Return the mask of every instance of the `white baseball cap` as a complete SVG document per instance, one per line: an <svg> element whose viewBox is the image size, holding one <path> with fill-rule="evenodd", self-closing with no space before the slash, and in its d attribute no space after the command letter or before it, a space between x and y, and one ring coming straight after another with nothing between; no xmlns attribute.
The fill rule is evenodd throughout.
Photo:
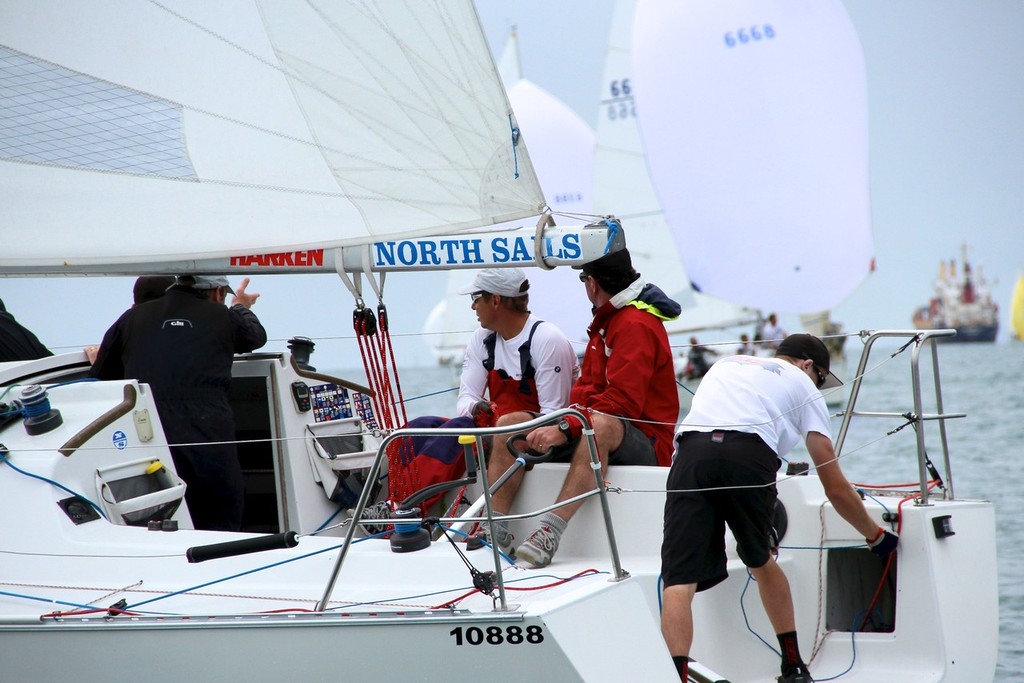
<svg viewBox="0 0 1024 683"><path fill-rule="evenodd" d="M459 290L459 294L470 294L478 292L485 292L507 297L519 297L528 294L529 283L523 271L517 268L499 268L497 269L483 269L476 276L471 284Z"/></svg>

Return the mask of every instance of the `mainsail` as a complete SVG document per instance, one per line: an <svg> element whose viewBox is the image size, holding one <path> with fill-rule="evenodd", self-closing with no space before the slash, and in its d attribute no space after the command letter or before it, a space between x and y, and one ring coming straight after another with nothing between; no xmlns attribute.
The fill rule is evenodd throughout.
<svg viewBox="0 0 1024 683"><path fill-rule="evenodd" d="M589 125L563 102L527 79L521 78L508 88L508 94L521 126L524 138L533 150L531 154L539 181L557 223L564 225L592 219L595 136ZM586 338L586 329L592 317L584 286L578 281L578 271L563 267L550 270L531 268L526 271L530 282L530 309L542 318L557 324L571 341L582 343ZM628 225L625 233L632 235ZM458 305L468 306L465 300Z"/></svg>
<svg viewBox="0 0 1024 683"><path fill-rule="evenodd" d="M264 1L196 3L167 0L63 3L55 0L32 0L30 10L6 2L0 9L0 198L4 213L0 273L116 272L126 264L164 264L184 270L193 259L366 244L381 239L449 233L539 215L545 203L524 146L513 144L515 122L470 0L340 0L301 2Z"/></svg>
<svg viewBox="0 0 1024 683"><path fill-rule="evenodd" d="M498 61L509 99L519 122L523 139L528 141L536 174L556 221L561 225L591 219L594 149L594 133L582 118L560 100L521 75L519 67L518 39L514 31L508 38ZM590 306L576 271L563 267L548 271L532 267L526 271L530 284L530 309L542 318L559 326L570 340L583 343L586 329L591 319ZM479 326L468 297L457 293L460 288L472 281L473 273L451 271L444 299L436 304L422 330L431 336L426 340L439 363L446 364L459 362L470 334Z"/></svg>
<svg viewBox="0 0 1024 683"><path fill-rule="evenodd" d="M633 68L639 121L651 174L691 280L701 292L756 308L797 313L828 310L844 300L869 273L873 257L868 178L866 80L863 53L852 25L839 0L639 0L634 28Z"/></svg>
<svg viewBox="0 0 1024 683"><path fill-rule="evenodd" d="M636 0L616 0L605 55L602 84L598 104L597 141L594 176L594 209L596 213L614 214L622 220L627 233L627 243L636 268L648 282L655 283L687 309L695 305L688 277L683 267L647 170L646 159L637 125L631 57L632 27Z"/></svg>

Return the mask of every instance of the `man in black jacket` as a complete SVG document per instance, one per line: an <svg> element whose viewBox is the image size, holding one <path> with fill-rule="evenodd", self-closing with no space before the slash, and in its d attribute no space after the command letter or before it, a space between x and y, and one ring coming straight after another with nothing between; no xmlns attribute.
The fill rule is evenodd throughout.
<svg viewBox="0 0 1024 683"><path fill-rule="evenodd" d="M130 378L150 384L178 474L187 486L185 498L196 529L240 530L244 489L241 468L236 454L234 417L228 399L233 354L250 352L266 344L266 332L251 308L260 294L247 292L248 278L233 292L226 277L180 276L162 298L130 307L105 334L90 375L103 380ZM231 308L224 306L229 294L234 296Z"/></svg>

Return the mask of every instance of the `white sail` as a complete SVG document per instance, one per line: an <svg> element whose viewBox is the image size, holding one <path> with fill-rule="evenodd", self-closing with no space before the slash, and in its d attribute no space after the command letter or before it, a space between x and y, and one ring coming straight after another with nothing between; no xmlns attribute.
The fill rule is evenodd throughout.
<svg viewBox="0 0 1024 683"><path fill-rule="evenodd" d="M454 270L449 273L444 298L437 302L424 323L423 330L425 341L439 364L446 365L461 365L466 345L471 334L479 325L468 296L458 294L458 290L470 283L476 274L474 270Z"/></svg>
<svg viewBox="0 0 1024 683"><path fill-rule="evenodd" d="M519 71L518 40L513 32L507 40L500 58L501 74L507 85L507 94L520 126L522 136L528 143L539 183L557 222L561 224L589 221L591 215L595 134L582 118L557 98L522 76ZM576 271L569 268L558 268L549 271L529 267L526 271L530 283L530 309L541 318L558 325L571 341L582 342L586 337L585 331L591 319L590 306ZM452 283L468 283L472 278L454 271L450 274L444 300L437 304L423 331L436 333L427 342L439 362L451 362L454 348L464 347L470 332L478 326L467 296L456 294L459 287Z"/></svg>
<svg viewBox="0 0 1024 683"><path fill-rule="evenodd" d="M520 79L507 92L526 140L533 151L531 155L541 187L557 222L563 224L586 221L592 217L595 135L583 119L560 100L527 79ZM576 271L569 268L549 270L530 268L526 272L530 282L530 309L540 317L558 325L571 341L580 342L586 339L586 329L591 319L591 307ZM627 228L627 244L631 239Z"/></svg>
<svg viewBox="0 0 1024 683"><path fill-rule="evenodd" d="M352 0L294 3L254 0L224 3L32 0L30 12L6 2L0 10L0 199L4 210L0 272L36 272L55 267L71 273L82 264L175 263L200 258L362 244L382 238L446 233L540 214L545 204L524 146L512 144L514 120L481 31L471 2L409 0L380 3Z"/></svg>
<svg viewBox="0 0 1024 683"><path fill-rule="evenodd" d="M868 184L866 76L859 40L839 0L639 0L634 30L633 62L637 109L651 174L691 280L702 292L760 309L800 313L831 309L851 293L870 271L873 252Z"/></svg>
<svg viewBox="0 0 1024 683"><path fill-rule="evenodd" d="M636 0L618 0L615 5L607 46L598 108L597 137L594 177L594 211L600 214L614 214L622 220L634 265L647 281L656 284L687 309L695 305L689 279L675 250L675 245L648 174L646 160L637 126L631 58L632 28Z"/></svg>
<svg viewBox="0 0 1024 683"><path fill-rule="evenodd" d="M682 305L684 310L679 319L666 324L670 332L688 333L699 330L747 325L757 318L757 312L746 307L694 292L649 175L644 147L637 125L632 59L632 31L636 0L616 0L606 52L598 118L594 178L594 211L599 214L614 214L621 219L626 230L627 242L636 268L648 282L656 284ZM650 140L649 144L657 146L658 140ZM689 247L683 243L679 248L684 251Z"/></svg>

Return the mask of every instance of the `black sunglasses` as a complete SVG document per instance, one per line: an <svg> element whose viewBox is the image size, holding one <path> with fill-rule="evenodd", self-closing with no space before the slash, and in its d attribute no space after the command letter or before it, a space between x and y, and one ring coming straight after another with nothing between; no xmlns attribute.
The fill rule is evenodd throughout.
<svg viewBox="0 0 1024 683"><path fill-rule="evenodd" d="M584 272L580 272L579 275L579 280L582 282L586 282L586 281L590 276Z"/></svg>
<svg viewBox="0 0 1024 683"><path fill-rule="evenodd" d="M488 294L488 292L482 291L478 291L470 294L471 299L471 303L475 304L477 301Z"/></svg>
<svg viewBox="0 0 1024 683"><path fill-rule="evenodd" d="M817 377L816 388L821 388L825 383L827 379L827 373L822 371L817 364L813 362L813 359L809 358L805 353L803 358L807 360L812 360L812 365L814 371Z"/></svg>

